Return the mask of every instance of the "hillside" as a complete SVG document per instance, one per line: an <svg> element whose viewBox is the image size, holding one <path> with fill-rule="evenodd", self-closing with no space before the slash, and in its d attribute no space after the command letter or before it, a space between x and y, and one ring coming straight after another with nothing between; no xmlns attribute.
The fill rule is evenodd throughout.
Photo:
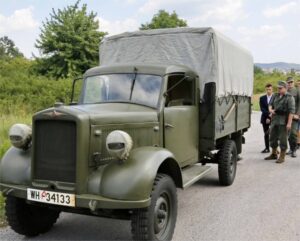
<svg viewBox="0 0 300 241"><path fill-rule="evenodd" d="M255 63L255 65L263 69L275 69L279 70L290 71L292 69L299 71L300 71L300 64L291 63L281 62L275 62L273 63Z"/></svg>

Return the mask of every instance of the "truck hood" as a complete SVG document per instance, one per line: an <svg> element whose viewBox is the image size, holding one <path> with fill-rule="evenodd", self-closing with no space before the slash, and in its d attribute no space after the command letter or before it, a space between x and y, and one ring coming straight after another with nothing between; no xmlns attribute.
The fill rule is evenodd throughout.
<svg viewBox="0 0 300 241"><path fill-rule="evenodd" d="M158 122L158 115L156 110L149 107L134 104L126 103L104 103L100 104L89 104L66 107L65 108L75 109L89 115L90 123L93 125L115 124L124 123L135 123Z"/></svg>

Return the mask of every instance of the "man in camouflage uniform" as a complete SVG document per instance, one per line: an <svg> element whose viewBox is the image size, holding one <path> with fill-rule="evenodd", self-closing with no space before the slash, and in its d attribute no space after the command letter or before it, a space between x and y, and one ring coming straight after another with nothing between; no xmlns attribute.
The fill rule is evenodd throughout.
<svg viewBox="0 0 300 241"><path fill-rule="evenodd" d="M288 77L286 81L287 83L287 91L294 97L295 103L295 114L293 117L292 125L288 140L289 142L290 150L287 154L294 158L298 156L296 155L297 145L297 137L298 127L298 123L300 112L300 91L294 85L294 81L293 77Z"/></svg>
<svg viewBox="0 0 300 241"><path fill-rule="evenodd" d="M287 91L286 83L283 81L278 81L278 93L274 94L269 104L269 111L272 115L270 130L270 146L272 147L272 151L271 155L265 158L265 160L277 160L276 163L283 163L285 160L286 151L287 147L287 140L288 134L291 129L293 116L295 111L295 102L293 97ZM278 140L280 144L280 152L279 159L277 154Z"/></svg>
<svg viewBox="0 0 300 241"><path fill-rule="evenodd" d="M298 139L297 143L298 143L297 149L299 149L300 147L300 118L299 116L298 125ZM298 79L297 82L297 86L299 93L300 91L300 79Z"/></svg>

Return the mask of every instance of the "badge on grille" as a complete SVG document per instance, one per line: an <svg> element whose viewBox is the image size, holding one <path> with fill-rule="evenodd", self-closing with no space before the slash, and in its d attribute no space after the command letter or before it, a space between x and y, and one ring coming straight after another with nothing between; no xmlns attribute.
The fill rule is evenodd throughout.
<svg viewBox="0 0 300 241"><path fill-rule="evenodd" d="M66 115L66 114L59 112L58 112L55 110L53 110L53 111L45 113L43 114L46 115L47 115L54 118L62 115Z"/></svg>

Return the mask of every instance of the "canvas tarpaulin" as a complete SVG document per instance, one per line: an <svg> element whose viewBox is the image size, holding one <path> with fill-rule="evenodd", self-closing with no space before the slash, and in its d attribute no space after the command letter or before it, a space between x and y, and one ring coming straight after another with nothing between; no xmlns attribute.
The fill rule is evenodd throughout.
<svg viewBox="0 0 300 241"><path fill-rule="evenodd" d="M201 94L203 96L204 87L205 83L215 82L217 89L216 94L218 97L230 95L236 95L251 96L253 88L253 58L249 52L220 33L211 28L176 28L172 29L166 29L139 31L130 33L125 33L105 38L100 45L100 65L127 64L175 65L184 65L192 69L199 75Z"/></svg>

